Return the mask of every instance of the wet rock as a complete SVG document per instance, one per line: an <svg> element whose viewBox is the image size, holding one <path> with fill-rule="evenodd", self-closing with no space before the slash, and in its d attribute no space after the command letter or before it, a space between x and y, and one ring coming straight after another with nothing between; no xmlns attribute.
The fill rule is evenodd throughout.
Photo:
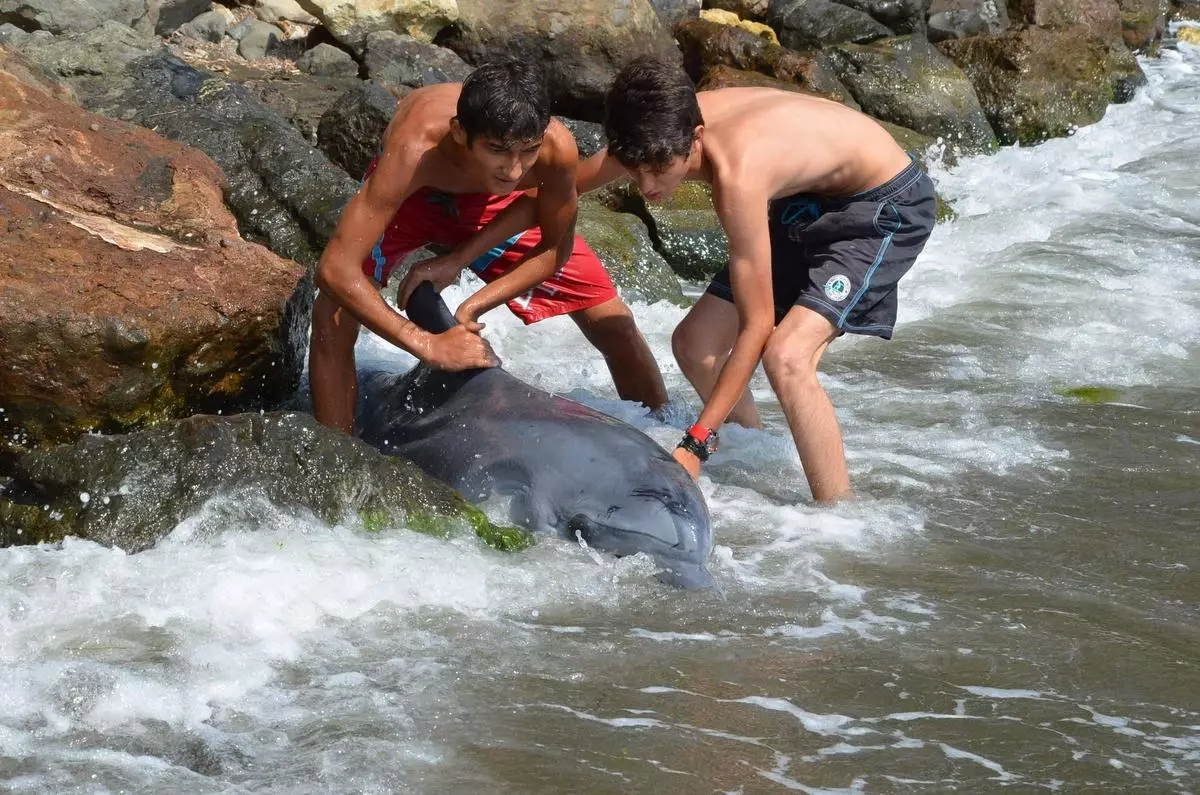
<svg viewBox="0 0 1200 795"><path fill-rule="evenodd" d="M374 33L367 36L364 63L367 75L370 79L384 84L409 86L414 88L448 82L462 82L473 68L451 50L421 41L407 35L387 31Z"/></svg>
<svg viewBox="0 0 1200 795"><path fill-rule="evenodd" d="M985 151L995 147L996 139L970 80L954 63L922 38L913 35L884 40L868 45L838 45L830 48L829 53L839 78L845 84L866 113L874 117L907 127L927 135L944 138L950 144L965 151Z"/></svg>
<svg viewBox="0 0 1200 795"><path fill-rule="evenodd" d="M385 31L407 34L428 43L441 31L459 19L459 3L454 0L373 0L369 2L356 2L352 0L298 0L300 6L313 15L341 42L360 55L364 52L367 38L372 32Z"/></svg>
<svg viewBox="0 0 1200 795"><path fill-rule="evenodd" d="M0 401L6 429L0 444L11 451L74 438L81 430L117 430L201 411L231 410L282 401L297 385L305 346L306 321L301 317L310 299L302 268L250 242L222 248L220 240L237 236L237 225L222 202L223 174L204 154L130 124L97 118L22 79L7 65L13 58L0 50L0 116L10 121L0 128L0 357Z"/></svg>
<svg viewBox="0 0 1200 795"><path fill-rule="evenodd" d="M349 54L332 45L322 43L304 53L297 61L297 68L306 73L318 76L343 77L355 77L358 73L358 65Z"/></svg>
<svg viewBox="0 0 1200 795"><path fill-rule="evenodd" d="M584 199L580 204L576 230L596 253L626 300L650 302L665 300L678 305L685 304L680 284L668 265L654 248L648 232L641 219L632 214L615 212L591 199Z"/></svg>
<svg viewBox="0 0 1200 795"><path fill-rule="evenodd" d="M351 175L361 178L372 159L380 151L383 134L394 113L397 101L396 96L379 84L368 81L359 84L342 94L322 117L317 134L320 148L331 160Z"/></svg>
<svg viewBox="0 0 1200 795"><path fill-rule="evenodd" d="M1021 143L1026 145L1069 134L1074 128L1099 121L1108 105L1117 95L1117 88L1137 82L1140 71L1128 52L1116 53L1084 26L1061 29L1025 28L998 35L946 41L938 45L969 77L986 114L1001 144Z"/></svg>
<svg viewBox="0 0 1200 795"><path fill-rule="evenodd" d="M361 441L319 425L310 415L290 413L253 414L228 417L196 416L163 427L114 436L86 436L71 444L35 452L21 459L14 481L0 500L0 546L53 541L72 535L135 552L148 549L185 520L202 514L207 502L223 496L225 509L247 511L258 501L302 515L313 515L330 524L348 522L371 532L399 526L443 536L473 532L498 549L521 549L534 543L530 533L496 526L449 487L429 477L406 459L385 456ZM230 523L227 516L217 515L210 526L217 532ZM197 532L209 529L201 519Z"/></svg>
<svg viewBox="0 0 1200 795"><path fill-rule="evenodd" d="M728 264L728 241L712 203L710 185L698 182L685 182L669 198L653 203L647 202L635 188L627 184L611 194L609 198L621 211L634 214L645 222L655 247L676 274L682 278L695 281L708 279Z"/></svg>
<svg viewBox="0 0 1200 795"><path fill-rule="evenodd" d="M706 21L740 28L773 44L778 45L779 41L777 36L773 29L764 23L748 20L743 20L732 12L720 9L707 9L701 12L700 18Z"/></svg>
<svg viewBox="0 0 1200 795"><path fill-rule="evenodd" d="M248 60L256 60L266 56L269 49L283 41L285 37L283 31L273 25L256 20L249 27L239 41L237 53Z"/></svg>
<svg viewBox="0 0 1200 795"><path fill-rule="evenodd" d="M94 90L102 90L106 76L120 73L132 62L162 49L161 40L135 31L124 25L110 21L87 33L48 37L33 36L13 44L19 51L54 75L68 79L81 96L86 96Z"/></svg>
<svg viewBox="0 0 1200 795"><path fill-rule="evenodd" d="M458 0L459 22L442 33L436 43L449 47L468 62L476 65L497 56L514 56L545 65L555 113L590 121L602 121L604 96L618 70L637 55L651 54L677 61L677 48L647 0L624 0L619 4L608 0L546 0L534 4L524 0Z"/></svg>
<svg viewBox="0 0 1200 795"><path fill-rule="evenodd" d="M598 123L581 121L567 118L560 118L561 122L570 130L574 137L579 151L580 159L586 158L606 147L607 140L603 125Z"/></svg>
<svg viewBox="0 0 1200 795"><path fill-rule="evenodd" d="M215 160L227 177L226 202L236 215L243 235L268 245L275 252L313 268L345 205L356 189L357 182L327 160L289 122L242 87L162 53L147 56L113 37L94 41L86 50L97 70L71 77L69 82L88 109L103 115L148 126L163 136L196 147ZM66 37L22 48L41 65L53 67L80 48L80 37Z"/></svg>
<svg viewBox="0 0 1200 795"><path fill-rule="evenodd" d="M843 5L862 11L892 31L898 34L915 34L924 35L926 27L926 10L929 0L837 0Z"/></svg>
<svg viewBox="0 0 1200 795"><path fill-rule="evenodd" d="M1000 33L1009 28L1010 20L1007 11L1006 0L932 0L928 8L927 37L932 41L939 41L951 38L961 38L982 33L995 34Z"/></svg>
<svg viewBox="0 0 1200 795"><path fill-rule="evenodd" d="M799 53L772 44L745 30L702 20L693 20L680 25L675 31L683 57L684 68L694 80L712 82L708 75L715 69L722 66L746 72L757 72L795 85L800 89L857 107L849 92L836 76L827 57L820 53Z"/></svg>
<svg viewBox="0 0 1200 795"><path fill-rule="evenodd" d="M785 47L798 50L812 49L826 45L847 42L863 43L893 35L893 31L862 11L827 0L777 0L770 5L767 18L768 24L777 31L781 44Z"/></svg>

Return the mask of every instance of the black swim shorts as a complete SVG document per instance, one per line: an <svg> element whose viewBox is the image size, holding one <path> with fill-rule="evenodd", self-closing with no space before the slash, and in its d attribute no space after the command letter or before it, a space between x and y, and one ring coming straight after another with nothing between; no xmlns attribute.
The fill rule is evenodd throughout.
<svg viewBox="0 0 1200 795"><path fill-rule="evenodd" d="M897 314L897 282L910 269L931 233L935 220L935 197L932 182L915 161L880 187L848 197L832 197L801 194L774 200L769 207L773 288L777 324L795 304L805 306L823 315L840 331L891 338ZM728 267L715 276L707 291L727 301L733 300Z"/></svg>

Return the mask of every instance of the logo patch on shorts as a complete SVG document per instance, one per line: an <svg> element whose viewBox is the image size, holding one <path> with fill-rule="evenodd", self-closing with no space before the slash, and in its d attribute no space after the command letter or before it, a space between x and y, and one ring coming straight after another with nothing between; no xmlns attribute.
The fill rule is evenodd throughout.
<svg viewBox="0 0 1200 795"><path fill-rule="evenodd" d="M836 302L843 302L849 295L851 286L850 281L845 275L838 274L829 278L823 288L824 292L829 299Z"/></svg>

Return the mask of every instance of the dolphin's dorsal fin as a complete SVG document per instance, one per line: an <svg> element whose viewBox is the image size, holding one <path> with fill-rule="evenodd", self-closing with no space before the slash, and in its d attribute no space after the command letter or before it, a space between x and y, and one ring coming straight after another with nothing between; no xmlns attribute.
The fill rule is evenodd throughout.
<svg viewBox="0 0 1200 795"><path fill-rule="evenodd" d="M409 319L427 332L439 334L457 325L457 321L433 286L430 281L422 281L411 294L407 303L406 312Z"/></svg>

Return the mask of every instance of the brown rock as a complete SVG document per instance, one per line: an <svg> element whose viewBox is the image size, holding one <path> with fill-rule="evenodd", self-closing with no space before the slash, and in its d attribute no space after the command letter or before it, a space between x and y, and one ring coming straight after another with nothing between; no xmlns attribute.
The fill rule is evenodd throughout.
<svg viewBox="0 0 1200 795"><path fill-rule="evenodd" d="M278 400L293 390L299 373L305 325L301 267L239 237L235 221L223 204L223 175L207 156L136 126L108 119L92 130L96 117L51 95L43 86L23 80L12 56L0 49L0 363L1 450L14 451L44 443L69 439L84 429L114 430L202 411L228 411Z"/></svg>
<svg viewBox="0 0 1200 795"><path fill-rule="evenodd" d="M684 67L695 81L699 82L716 67L721 66L746 72L756 72L793 84L806 91L857 107L847 90L834 75L826 61L820 54L795 52L770 43L744 29L715 23L705 20L691 20L676 27L676 37L683 53Z"/></svg>

